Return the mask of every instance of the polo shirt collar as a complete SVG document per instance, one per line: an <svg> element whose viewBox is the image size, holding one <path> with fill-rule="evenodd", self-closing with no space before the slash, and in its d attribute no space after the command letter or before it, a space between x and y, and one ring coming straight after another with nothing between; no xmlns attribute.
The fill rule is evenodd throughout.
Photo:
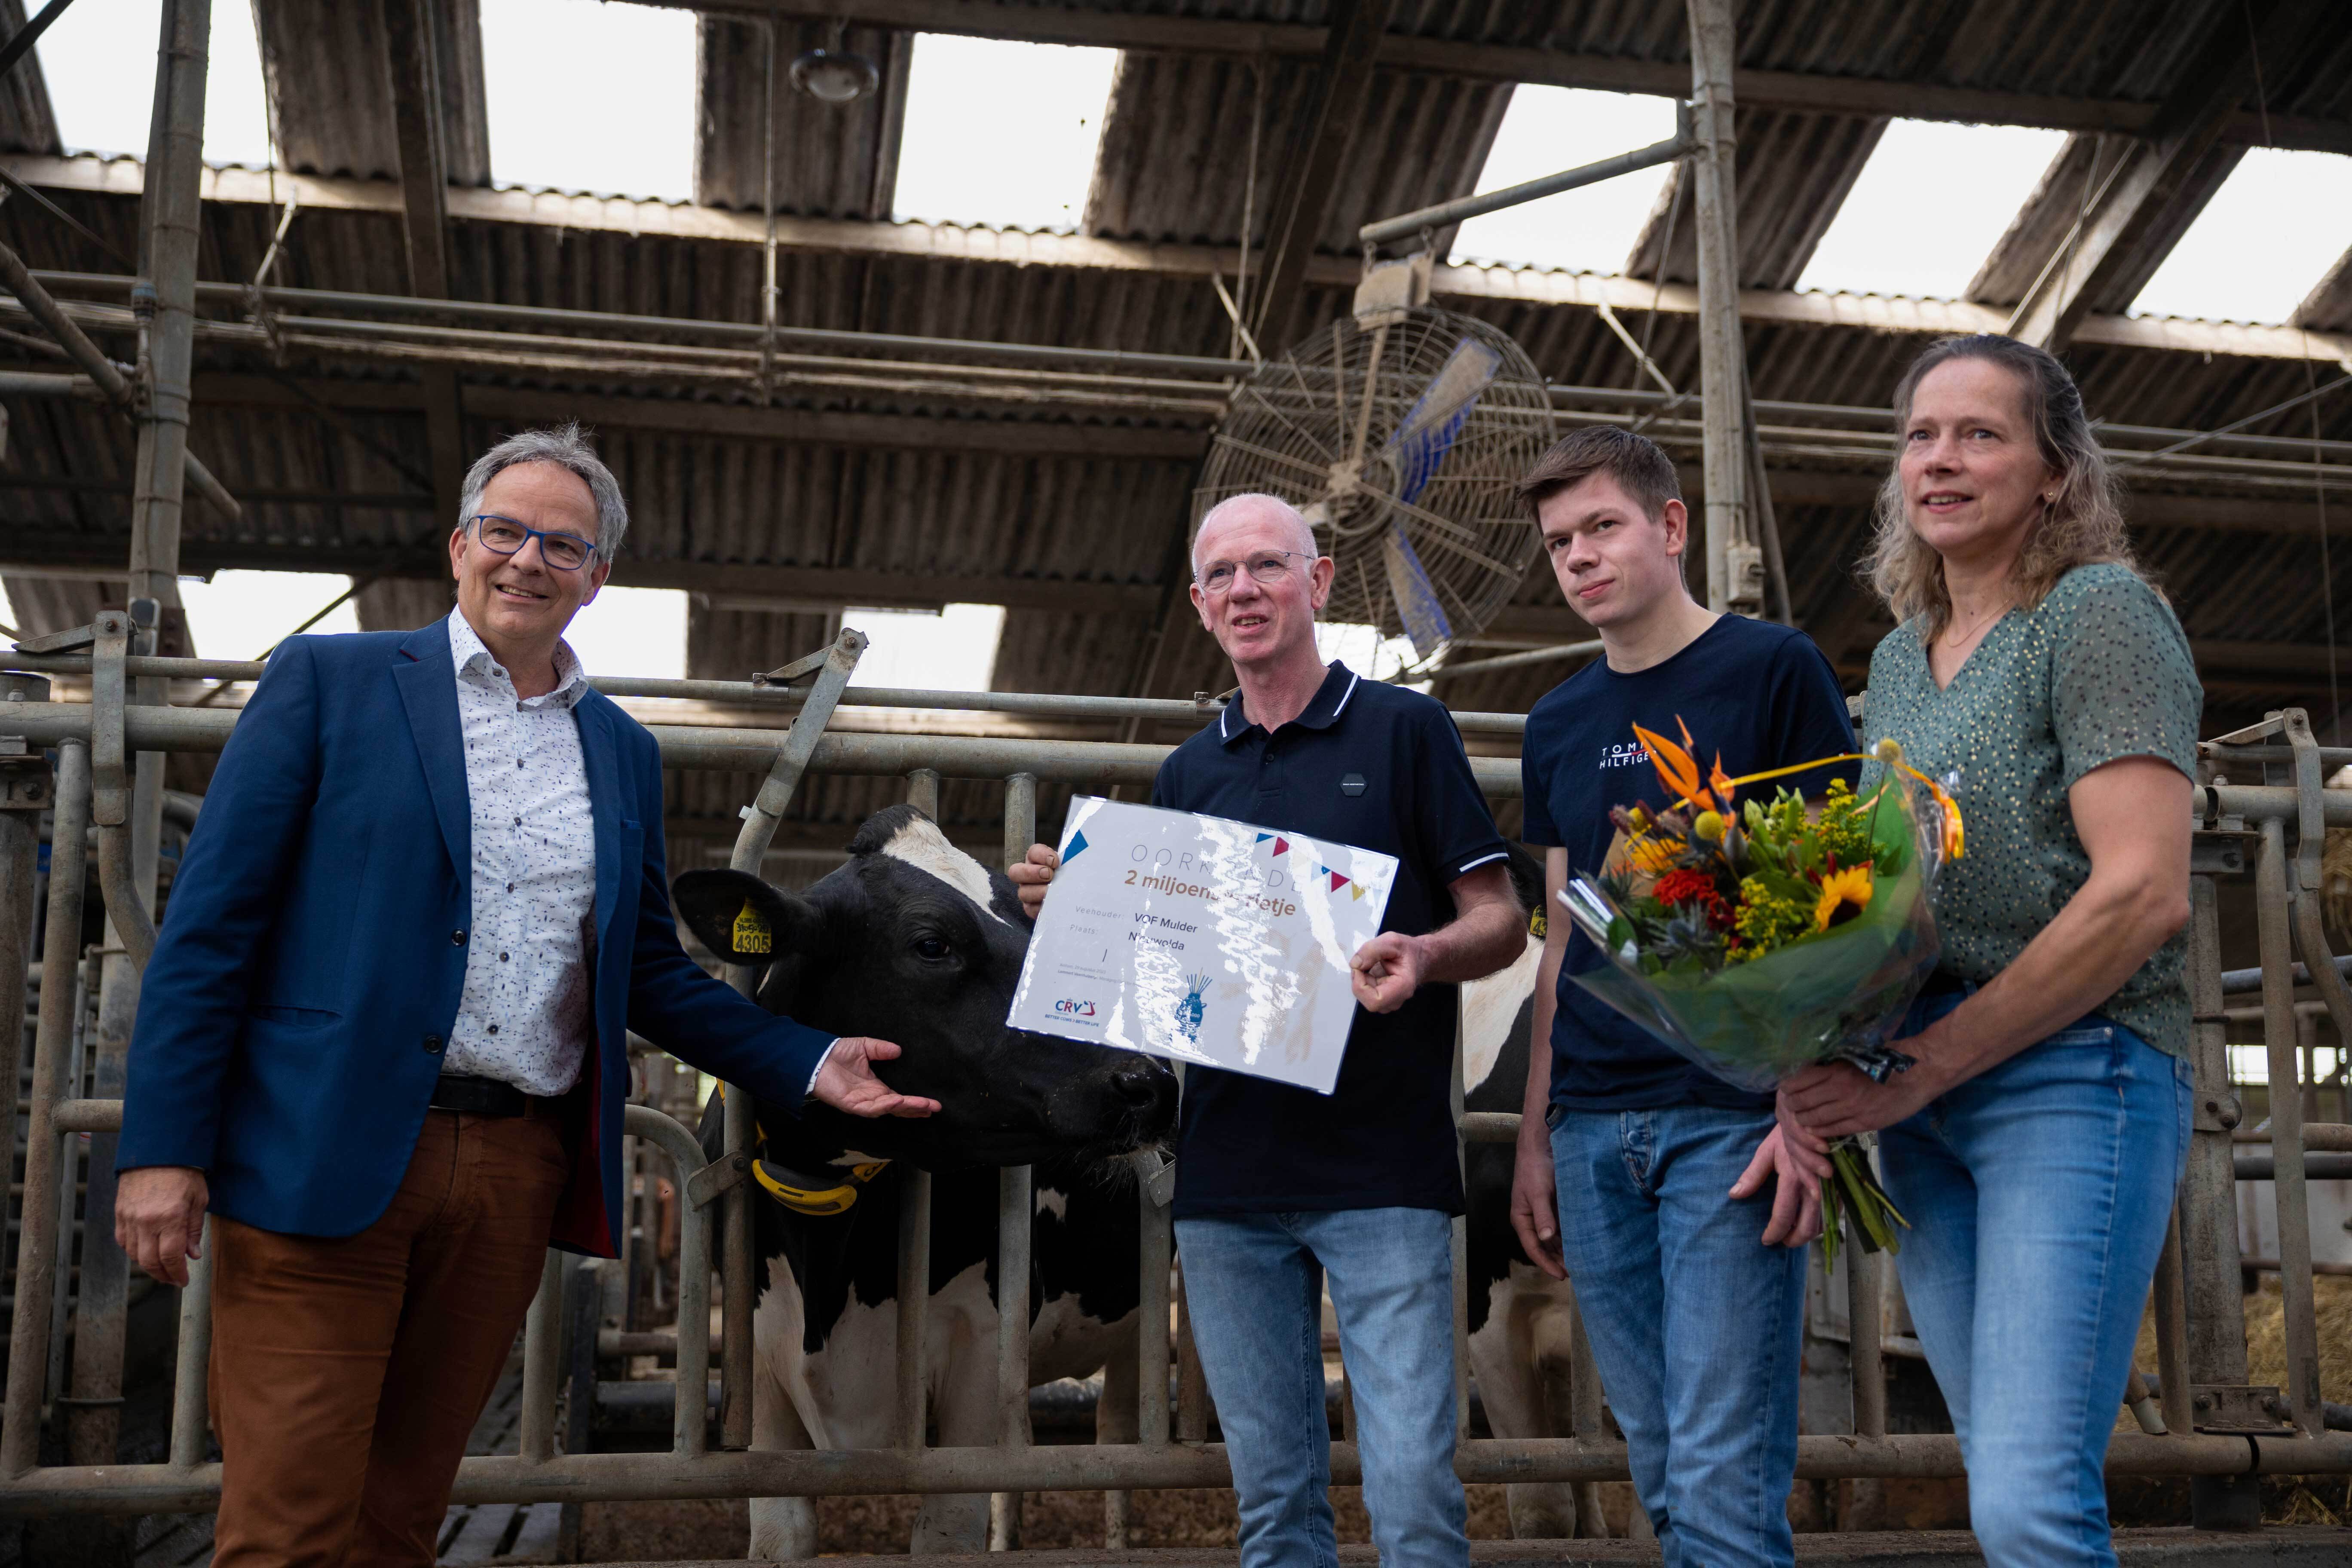
<svg viewBox="0 0 2352 1568"><path fill-rule="evenodd" d="M1337 721L1349 704L1361 678L1342 663L1334 660L1328 668L1326 679L1306 708L1291 723L1311 730L1326 730ZM1242 700L1238 693L1221 713L1219 726L1221 744L1231 746L1253 731L1264 732L1261 725L1245 721L1241 711Z"/></svg>

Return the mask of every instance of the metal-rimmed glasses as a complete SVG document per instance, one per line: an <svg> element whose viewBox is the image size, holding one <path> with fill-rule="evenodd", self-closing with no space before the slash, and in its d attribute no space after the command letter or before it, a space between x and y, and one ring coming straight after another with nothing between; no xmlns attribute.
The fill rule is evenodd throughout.
<svg viewBox="0 0 2352 1568"><path fill-rule="evenodd" d="M1289 560L1297 559L1312 562L1319 557L1314 553L1282 551L1264 551L1252 555L1245 563L1249 575L1259 584L1268 585L1278 583L1290 574ZM1233 562L1221 560L1209 563L1196 579L1204 593L1213 595L1228 592L1233 587L1243 566Z"/></svg>
<svg viewBox="0 0 2352 1568"><path fill-rule="evenodd" d="M594 543L570 533L535 530L517 521L496 514L479 514L466 521L480 542L490 552L509 557L518 553L534 538L540 541L541 557L550 567L569 572L580 569L594 555Z"/></svg>

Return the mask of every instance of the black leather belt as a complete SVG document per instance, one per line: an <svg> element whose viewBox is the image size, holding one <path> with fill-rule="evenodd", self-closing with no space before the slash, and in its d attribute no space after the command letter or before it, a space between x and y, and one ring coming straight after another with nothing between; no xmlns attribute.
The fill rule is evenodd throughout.
<svg viewBox="0 0 2352 1568"><path fill-rule="evenodd" d="M446 1110L465 1114L496 1118L510 1118L527 1115L531 1098L516 1086L499 1080L471 1076L446 1074L439 1077L429 1104L432 1108Z"/></svg>

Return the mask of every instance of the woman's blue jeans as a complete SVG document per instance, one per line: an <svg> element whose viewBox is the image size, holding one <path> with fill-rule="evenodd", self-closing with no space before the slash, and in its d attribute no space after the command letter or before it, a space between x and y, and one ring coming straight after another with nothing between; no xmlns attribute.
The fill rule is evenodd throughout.
<svg viewBox="0 0 2352 1568"><path fill-rule="evenodd" d="M2190 1137L2192 1083L2188 1063L2154 1049L2129 1029L2092 1015L1950 1090L1880 1136L1884 1184L1913 1226L1902 1235L1897 1265L1911 1319L1952 1415L1969 1476L1972 1527L1989 1565L2114 1564L2103 1468ZM1958 1005L1965 993L1926 998L1915 1008L1908 1032L1915 1034Z"/></svg>

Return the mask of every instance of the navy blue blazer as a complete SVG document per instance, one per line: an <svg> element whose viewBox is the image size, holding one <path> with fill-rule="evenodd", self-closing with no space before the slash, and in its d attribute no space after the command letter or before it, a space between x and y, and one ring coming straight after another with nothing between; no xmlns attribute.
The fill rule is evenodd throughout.
<svg viewBox="0 0 2352 1568"><path fill-rule="evenodd" d="M406 1173L460 1002L471 916L469 803L447 627L439 621L415 632L289 637L271 658L225 751L177 875L142 985L132 1040L117 1168L186 1165L207 1173L214 1212L272 1232L333 1237L359 1233L383 1214ZM575 705L595 833L593 1037L565 1129L574 1164L551 1240L571 1250L614 1257L622 1206L620 1154L629 1030L776 1105L797 1106L832 1036L768 1014L703 972L681 950L670 910L662 842L663 776L656 740L608 699L591 690Z"/></svg>

